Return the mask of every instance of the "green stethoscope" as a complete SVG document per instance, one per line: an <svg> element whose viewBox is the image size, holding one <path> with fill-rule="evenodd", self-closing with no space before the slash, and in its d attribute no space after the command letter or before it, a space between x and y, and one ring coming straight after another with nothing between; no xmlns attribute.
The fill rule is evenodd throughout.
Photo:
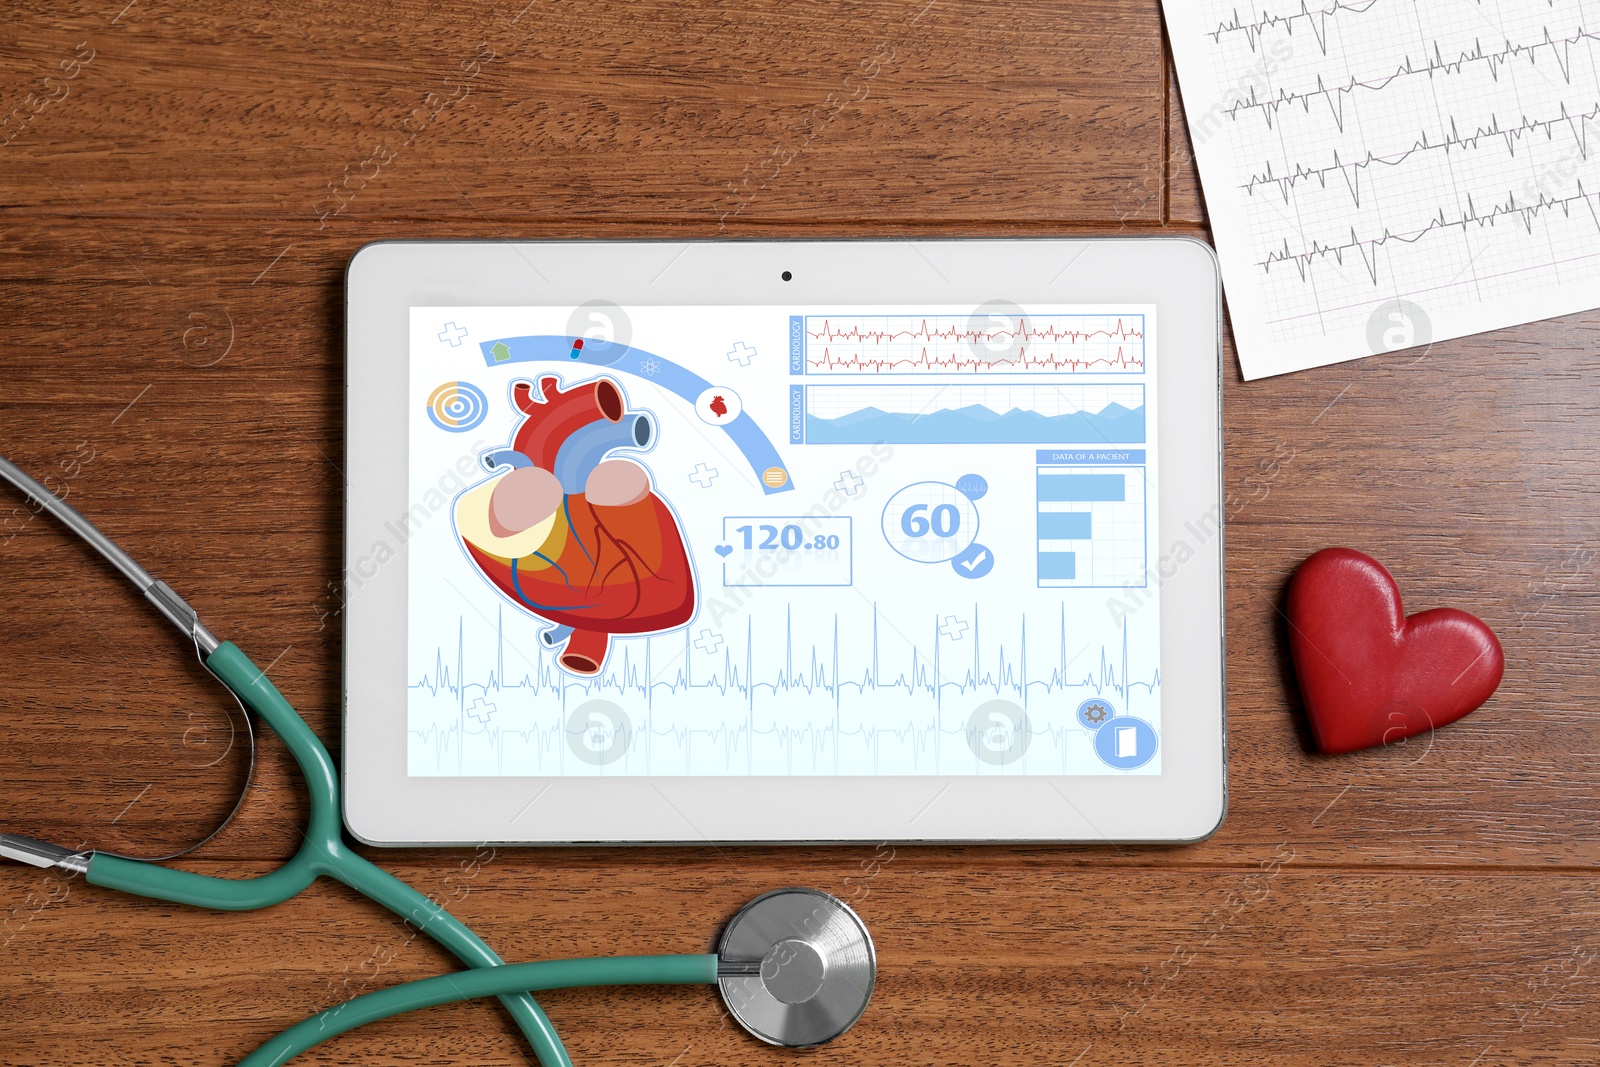
<svg viewBox="0 0 1600 1067"><path fill-rule="evenodd" d="M195 610L165 583L156 579L74 508L2 457L0 475L51 513L114 565L193 644L201 664L282 739L301 769L310 797L310 815L301 849L277 871L254 879L223 879L162 867L157 862L98 851L77 851L20 836L0 834L0 855L17 861L81 873L90 884L151 898L218 910L250 911L289 901L322 875L343 883L417 926L473 970L414 982L359 996L307 1019L259 1047L240 1067L273 1067L334 1036L377 1020L424 1007L491 996L497 996L527 1038L542 1067L572 1067L556 1029L529 992L583 986L717 983L730 1013L754 1036L775 1045L808 1046L830 1041L853 1025L865 1009L877 977L874 947L863 923L845 903L814 889L782 889L751 900L725 927L716 953L558 960L508 965L463 923L429 898L352 851L343 839L337 770L317 736L255 664L231 642L220 641L201 623Z"/></svg>

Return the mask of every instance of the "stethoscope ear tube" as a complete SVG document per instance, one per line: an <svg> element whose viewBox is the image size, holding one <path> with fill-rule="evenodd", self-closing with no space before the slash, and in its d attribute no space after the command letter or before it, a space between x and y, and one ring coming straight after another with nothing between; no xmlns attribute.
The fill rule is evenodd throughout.
<svg viewBox="0 0 1600 1067"><path fill-rule="evenodd" d="M90 854L76 851L21 835L0 834L0 857L42 868L60 868L82 873L87 871Z"/></svg>
<svg viewBox="0 0 1600 1067"><path fill-rule="evenodd" d="M115 567L157 610L193 644L198 659L204 666L221 643L200 620L194 608L166 583L154 577L129 554L76 509L4 457L0 457L0 480L8 482L46 510ZM255 760L255 735L249 716L240 700L238 712L243 720L250 747L245 777L236 801L226 817L205 837L175 852L153 857L121 856L126 859L159 862L178 858L200 848L221 833L241 809L253 775ZM30 863L25 850L14 856L0 849L0 855ZM82 865L52 862L49 866L61 866L80 871ZM234 725L230 709L230 730Z"/></svg>

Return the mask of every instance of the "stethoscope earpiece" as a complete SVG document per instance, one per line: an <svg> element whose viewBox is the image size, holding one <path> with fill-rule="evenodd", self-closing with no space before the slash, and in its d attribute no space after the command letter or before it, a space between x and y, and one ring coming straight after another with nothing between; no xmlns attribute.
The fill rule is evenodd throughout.
<svg viewBox="0 0 1600 1067"><path fill-rule="evenodd" d="M824 892L803 887L772 891L749 902L727 925L718 946L718 985L730 1013L750 1034L773 1045L805 1048L830 1041L848 1030L865 1011L876 981L875 949L864 923L844 902Z"/></svg>

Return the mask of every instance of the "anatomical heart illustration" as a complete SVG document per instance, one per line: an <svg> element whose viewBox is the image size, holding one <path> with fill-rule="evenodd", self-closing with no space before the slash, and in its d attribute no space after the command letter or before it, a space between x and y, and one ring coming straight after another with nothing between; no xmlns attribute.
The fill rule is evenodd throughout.
<svg viewBox="0 0 1600 1067"><path fill-rule="evenodd" d="M540 635L546 648L559 648L558 663L571 674L594 675L604 669L613 635L655 634L685 625L695 613L696 590L681 527L665 501L653 491L649 471L631 459L609 456L614 450L641 450L652 444L657 430L649 414L629 410L621 386L602 377L563 389L557 376L543 376L535 387L523 380L512 384L512 401L522 416L509 446L486 456L496 476L459 494L455 507L455 527L471 560L482 576L510 601L551 626Z"/></svg>

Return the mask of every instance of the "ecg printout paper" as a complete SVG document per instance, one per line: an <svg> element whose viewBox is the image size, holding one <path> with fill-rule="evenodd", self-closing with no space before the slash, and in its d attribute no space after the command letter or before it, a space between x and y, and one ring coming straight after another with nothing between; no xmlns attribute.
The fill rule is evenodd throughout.
<svg viewBox="0 0 1600 1067"><path fill-rule="evenodd" d="M1252 379L1600 307L1600 4L1590 0L1290 0L1261 4L1223 0L1163 0L1244 377Z"/></svg>

